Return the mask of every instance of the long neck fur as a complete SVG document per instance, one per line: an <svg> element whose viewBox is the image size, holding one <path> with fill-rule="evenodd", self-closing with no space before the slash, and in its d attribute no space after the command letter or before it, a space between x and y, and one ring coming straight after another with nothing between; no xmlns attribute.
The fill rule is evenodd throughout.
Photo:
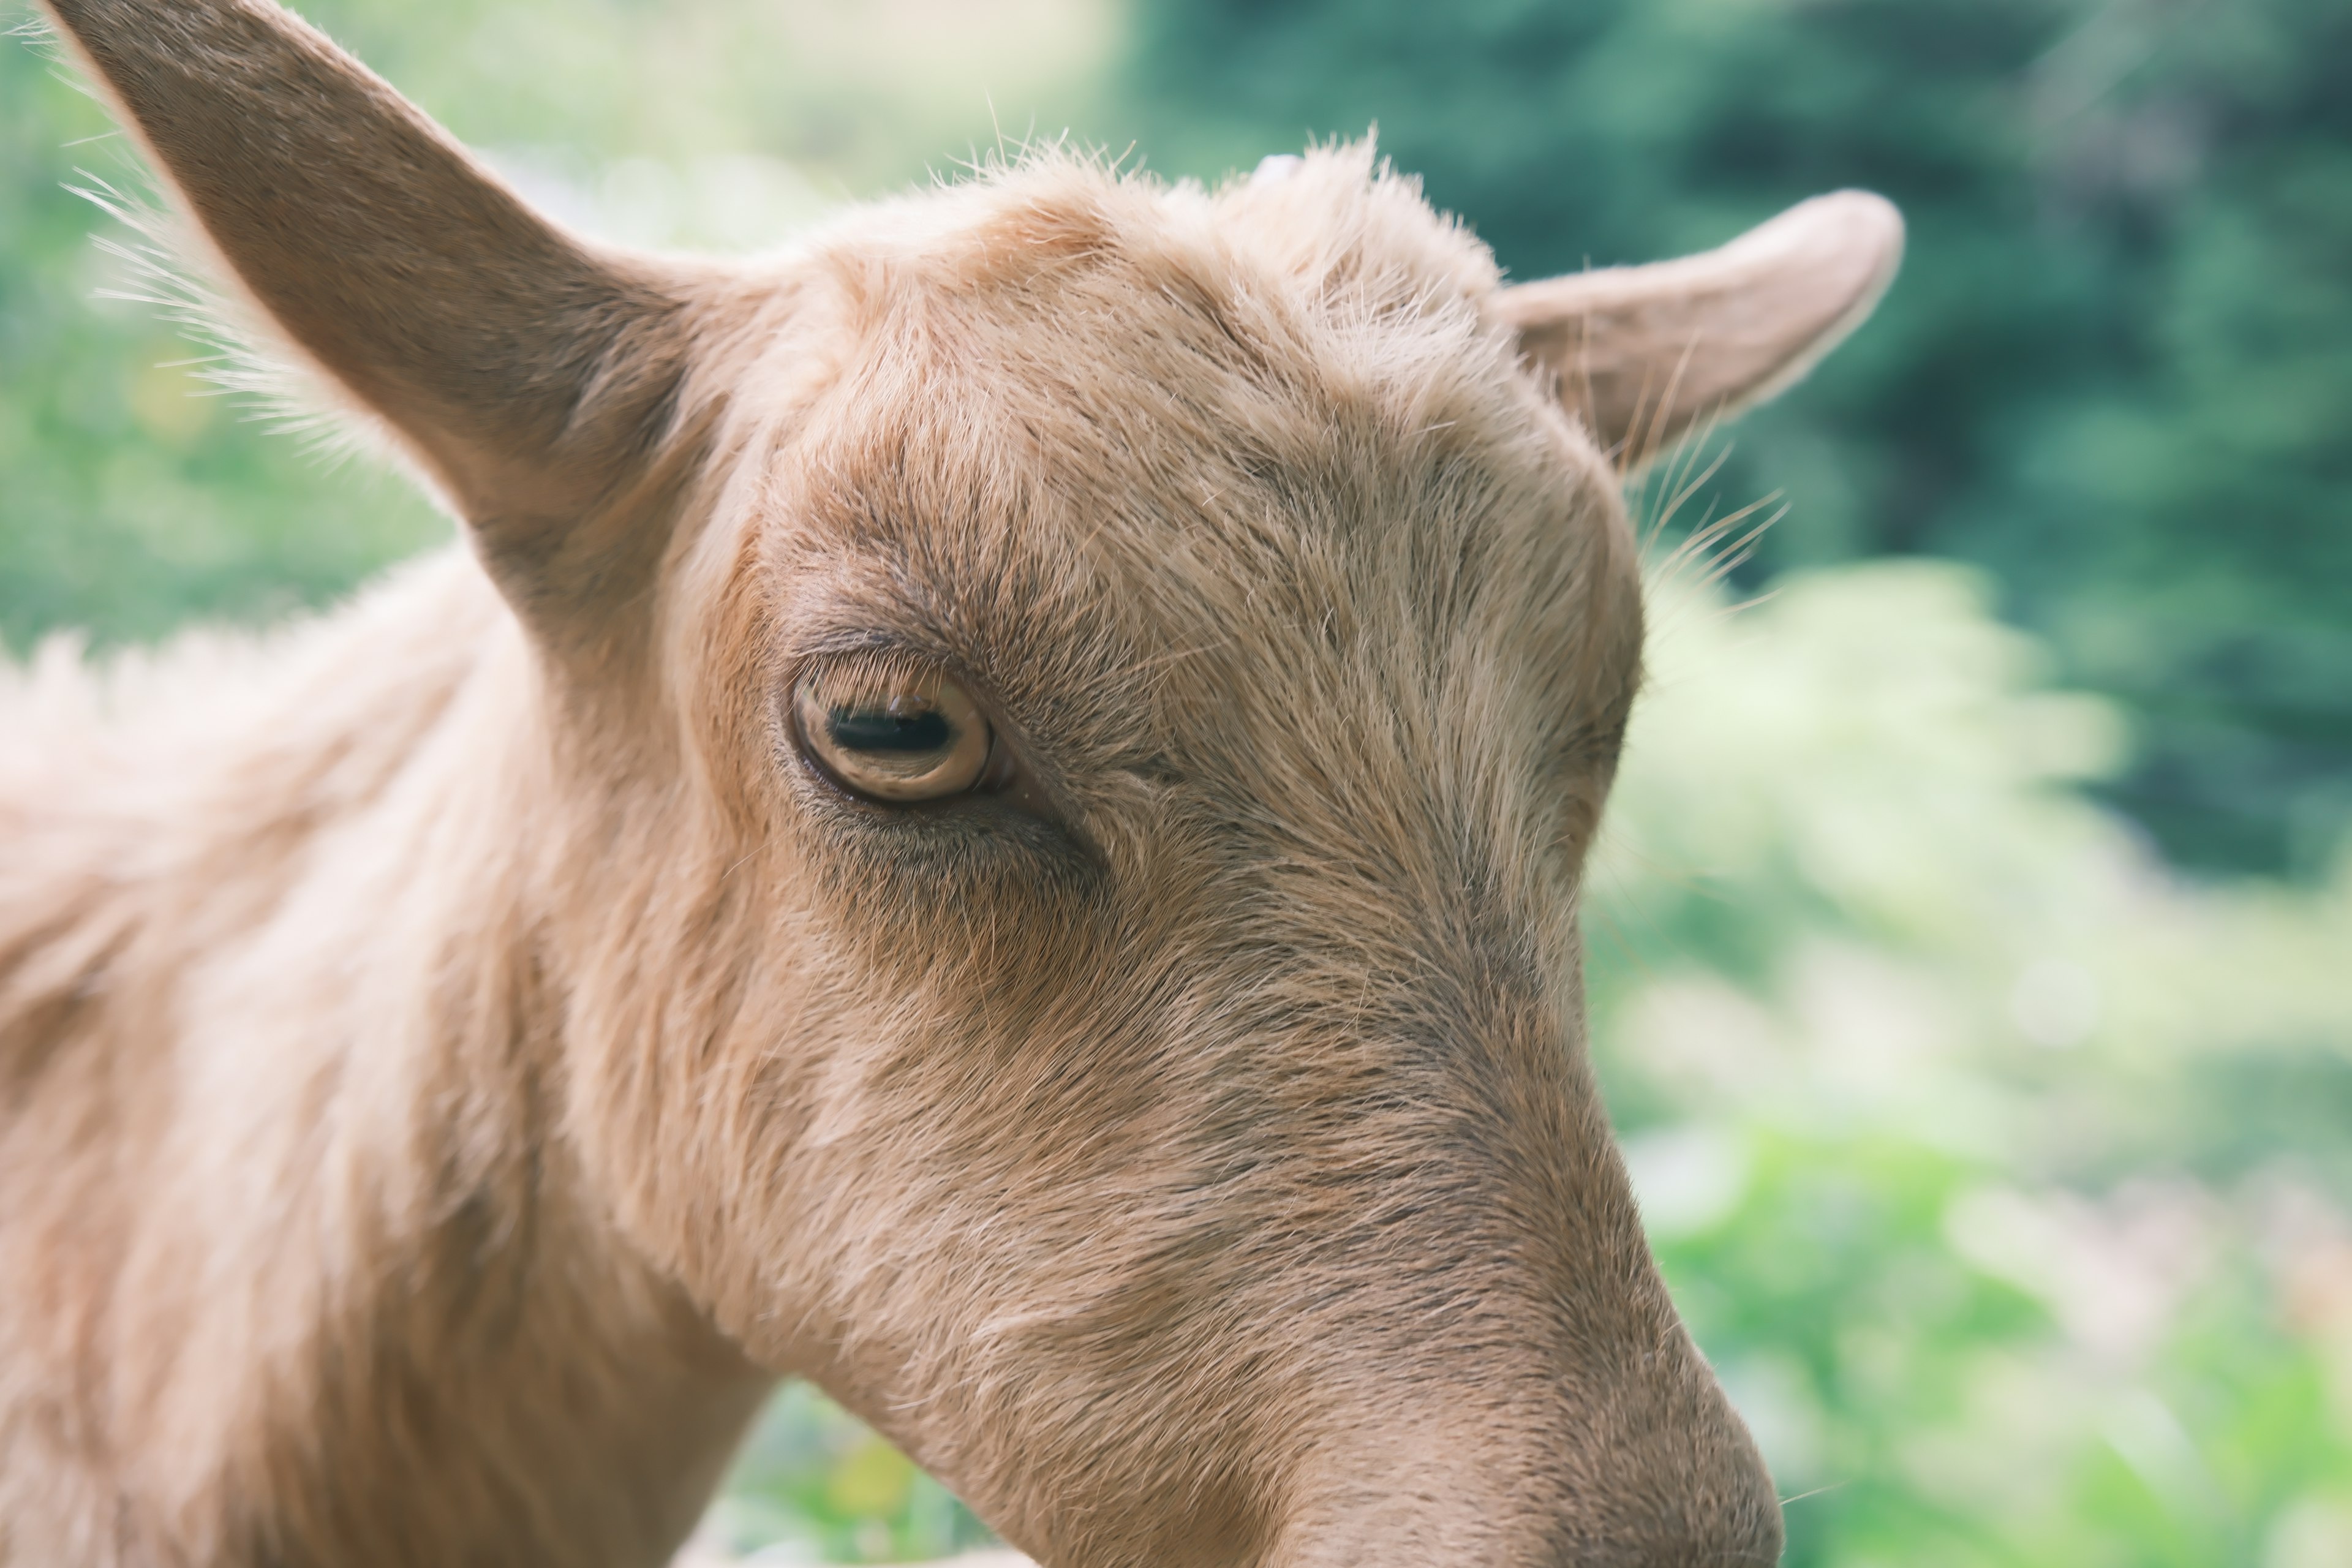
<svg viewBox="0 0 2352 1568"><path fill-rule="evenodd" d="M0 685L0 1564L653 1563L687 1531L764 1383L613 1230L585 1184L560 1124L562 1004L525 868L539 734L532 656L479 569L456 551L407 572L346 611L271 641L196 641L98 673L55 647Z"/></svg>

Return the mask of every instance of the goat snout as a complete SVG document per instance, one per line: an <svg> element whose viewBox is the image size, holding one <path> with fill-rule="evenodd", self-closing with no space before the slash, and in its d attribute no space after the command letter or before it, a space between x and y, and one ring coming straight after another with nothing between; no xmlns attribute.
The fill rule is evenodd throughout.
<svg viewBox="0 0 2352 1568"><path fill-rule="evenodd" d="M1323 1482L1303 1485L1269 1539L1268 1568L1726 1568L1779 1563L1783 1530L1775 1489L1753 1442L1686 1339L1677 1353L1652 1357L1652 1377L1549 1402L1552 1410L1496 1409L1472 1390L1448 1407L1417 1418L1396 1407L1385 1411L1385 1426L1349 1450L1334 1446Z"/></svg>

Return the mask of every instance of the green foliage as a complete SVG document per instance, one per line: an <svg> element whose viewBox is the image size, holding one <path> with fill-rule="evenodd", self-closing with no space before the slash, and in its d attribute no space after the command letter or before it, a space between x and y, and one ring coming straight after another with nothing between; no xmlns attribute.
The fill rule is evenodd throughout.
<svg viewBox="0 0 2352 1568"><path fill-rule="evenodd" d="M1991 619L1982 580L1947 563L1898 563L1793 575L1752 610L1661 584L1652 687L1638 714L1599 863L1591 971L1597 1047L1651 1233L1688 1321L1758 1432L1790 1502L1790 1564L2317 1564L2352 1560L2352 1232L2345 1161L2352 1121L2320 1114L2218 1131L2240 1104L2216 1086L2260 1080L2327 1087L2337 1107L2352 1082L2352 1006L2339 956L2352 950L2352 845L2315 889L2180 884L2078 790L2120 755L2107 704L2042 689L2036 646Z"/></svg>
<svg viewBox="0 0 2352 1568"><path fill-rule="evenodd" d="M703 1532L720 1551L774 1550L783 1542L824 1562L883 1563L940 1557L992 1542L992 1537L955 1498L894 1448L807 1384L795 1383L772 1402L738 1463Z"/></svg>
<svg viewBox="0 0 2352 1568"><path fill-rule="evenodd" d="M2007 615L2049 637L2068 679L2121 700L2143 739L2133 766L2105 788L2188 864L2316 873L2352 809L2351 442L2343 430L2352 380L2352 98L2340 89L2352 27L2345 0L1140 0L1130 114L1160 166L1208 175L1317 134L1359 134L1377 121L1383 150L1480 230L1518 277L1654 258L1717 243L1795 198L1855 184L1894 195L1913 225L1907 268L1878 320L1797 395L1745 426L1726 488L1743 496L1780 489L1797 504L1763 546L1757 574L1892 551L1952 556L1990 569Z"/></svg>

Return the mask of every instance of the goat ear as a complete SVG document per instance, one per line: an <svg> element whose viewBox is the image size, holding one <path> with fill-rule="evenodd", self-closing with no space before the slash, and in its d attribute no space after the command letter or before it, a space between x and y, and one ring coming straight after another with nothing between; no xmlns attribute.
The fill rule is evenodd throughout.
<svg viewBox="0 0 2352 1568"><path fill-rule="evenodd" d="M1560 398L1629 472L1668 447L1703 418L1727 416L1766 399L1795 382L1865 319L1895 276L1903 247L1903 222L1893 204L1867 192L1844 191L1808 200L1711 252L1655 264L1596 270L1505 288L1496 296L1495 313L1517 331L1524 358L1557 381Z"/></svg>
<svg viewBox="0 0 2352 1568"><path fill-rule="evenodd" d="M486 563L527 619L583 589L615 589L616 510L646 489L687 358L684 285L647 263L599 254L542 219L412 105L312 28L267 0L47 0L58 20L231 272L288 338L402 437L473 527Z"/></svg>

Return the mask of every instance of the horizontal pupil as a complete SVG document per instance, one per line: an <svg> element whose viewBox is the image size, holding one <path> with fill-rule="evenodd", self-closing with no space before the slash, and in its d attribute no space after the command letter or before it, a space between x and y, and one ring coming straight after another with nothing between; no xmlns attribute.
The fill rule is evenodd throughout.
<svg viewBox="0 0 2352 1568"><path fill-rule="evenodd" d="M834 742L846 750L874 752L925 753L946 750L954 736L952 727L943 715L935 710L903 716L878 710L835 709L828 715L827 729Z"/></svg>

